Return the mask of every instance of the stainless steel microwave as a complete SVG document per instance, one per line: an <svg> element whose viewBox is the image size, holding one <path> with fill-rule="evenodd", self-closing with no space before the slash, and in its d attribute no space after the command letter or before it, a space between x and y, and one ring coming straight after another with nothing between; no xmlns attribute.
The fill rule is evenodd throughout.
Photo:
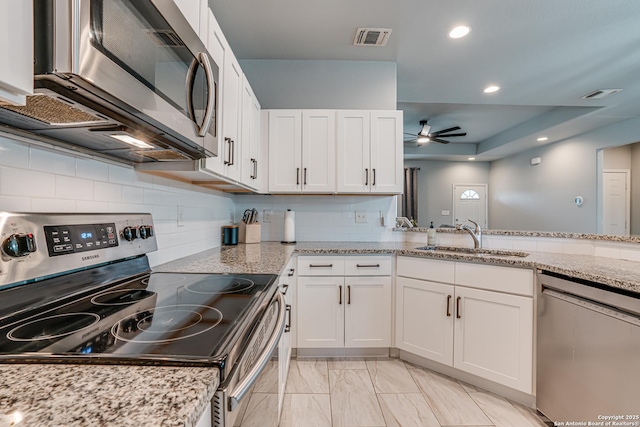
<svg viewBox="0 0 640 427"><path fill-rule="evenodd" d="M34 95L28 97L26 106L0 106L0 122L8 129L16 129L86 150L134 163L181 161L217 156L218 134L216 127L218 110L218 68L195 31L172 0L34 0Z"/></svg>

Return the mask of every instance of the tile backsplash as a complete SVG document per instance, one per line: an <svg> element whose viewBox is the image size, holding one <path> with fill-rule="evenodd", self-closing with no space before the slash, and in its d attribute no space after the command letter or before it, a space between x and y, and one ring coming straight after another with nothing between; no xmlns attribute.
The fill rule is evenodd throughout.
<svg viewBox="0 0 640 427"><path fill-rule="evenodd" d="M149 254L150 264L155 265L220 245L220 227L229 223L235 211L235 196L177 181L138 172L132 168L55 150L51 150L32 144L16 141L0 136L0 211L21 212L150 212L153 216L159 251ZM183 226L178 226L178 205L183 208Z"/></svg>
<svg viewBox="0 0 640 427"><path fill-rule="evenodd" d="M240 195L235 198L236 205L235 220L240 222L245 209L258 209L258 220L261 224L262 241L282 241L284 232L284 212L288 209L295 211L295 236L297 241L360 241L365 242L388 241L401 241L405 237L400 233L390 231L395 225L397 206L396 196L284 196ZM364 222L356 222L356 212L365 214ZM271 222L264 222L265 211L271 212Z"/></svg>

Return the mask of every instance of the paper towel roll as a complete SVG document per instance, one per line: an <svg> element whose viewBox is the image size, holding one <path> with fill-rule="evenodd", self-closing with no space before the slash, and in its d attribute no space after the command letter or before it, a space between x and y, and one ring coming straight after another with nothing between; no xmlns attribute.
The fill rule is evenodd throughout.
<svg viewBox="0 0 640 427"><path fill-rule="evenodd" d="M295 212L289 209L284 212L284 238L282 243L295 243Z"/></svg>

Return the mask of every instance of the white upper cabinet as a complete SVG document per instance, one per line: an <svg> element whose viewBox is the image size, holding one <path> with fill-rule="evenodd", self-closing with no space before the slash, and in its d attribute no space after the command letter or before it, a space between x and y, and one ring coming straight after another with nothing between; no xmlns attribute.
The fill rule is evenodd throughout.
<svg viewBox="0 0 640 427"><path fill-rule="evenodd" d="M269 191L273 193L291 193L298 192L323 194L335 192L335 149L336 145L335 122L335 110L271 110L269 114Z"/></svg>
<svg viewBox="0 0 640 427"><path fill-rule="evenodd" d="M372 193L399 194L403 192L402 172L403 168L402 111L373 111L343 110L337 112L337 193Z"/></svg>
<svg viewBox="0 0 640 427"><path fill-rule="evenodd" d="M26 105L26 95L33 94L33 6L32 1L18 0L1 0L0 5L0 27L3 35L0 39L0 103L5 102L16 105Z"/></svg>
<svg viewBox="0 0 640 427"><path fill-rule="evenodd" d="M264 176L263 165L261 161L260 133L261 131L261 110L260 105L250 85L245 76L243 76L242 94L241 135L242 144L241 151L241 182L246 185L257 190L261 190Z"/></svg>
<svg viewBox="0 0 640 427"><path fill-rule="evenodd" d="M192 27L202 40L207 40L208 12L208 5L206 0L173 0Z"/></svg>

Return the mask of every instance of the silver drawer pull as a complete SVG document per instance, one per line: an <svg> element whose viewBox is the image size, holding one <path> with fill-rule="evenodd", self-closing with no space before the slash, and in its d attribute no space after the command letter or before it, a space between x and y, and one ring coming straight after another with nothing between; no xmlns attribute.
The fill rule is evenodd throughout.
<svg viewBox="0 0 640 427"><path fill-rule="evenodd" d="M332 264L309 264L309 267L312 268L330 268L334 265Z"/></svg>
<svg viewBox="0 0 640 427"><path fill-rule="evenodd" d="M356 267L361 268L379 268L380 266L380 264L357 264Z"/></svg>

